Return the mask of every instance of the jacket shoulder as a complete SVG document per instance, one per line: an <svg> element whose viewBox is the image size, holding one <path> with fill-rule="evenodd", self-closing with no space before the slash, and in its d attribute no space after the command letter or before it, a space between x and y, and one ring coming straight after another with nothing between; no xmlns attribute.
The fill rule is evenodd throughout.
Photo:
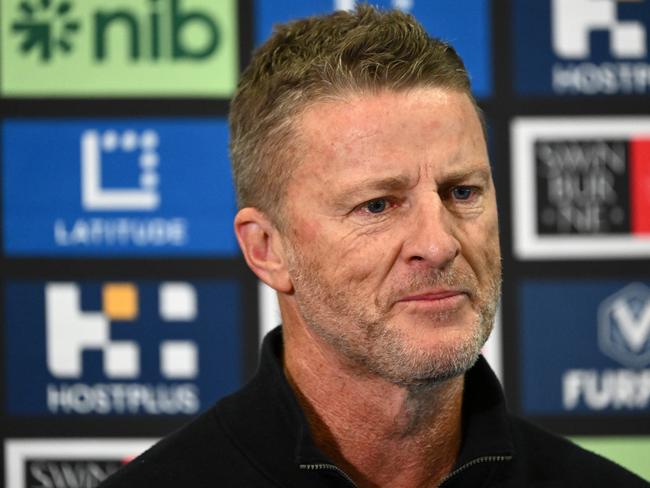
<svg viewBox="0 0 650 488"><path fill-rule="evenodd" d="M617 464L601 456L581 448L569 440L547 431L521 418L512 417L511 422L515 451L515 467L520 471L519 475L529 480L531 486L566 486L587 488L622 486L633 488L650 488L650 484Z"/></svg>
<svg viewBox="0 0 650 488"><path fill-rule="evenodd" d="M100 488L152 487L159 488L189 486L198 488L220 486L275 486L250 461L230 438L222 427L219 418L219 406L218 404L175 432L167 436L119 470L101 484Z"/></svg>

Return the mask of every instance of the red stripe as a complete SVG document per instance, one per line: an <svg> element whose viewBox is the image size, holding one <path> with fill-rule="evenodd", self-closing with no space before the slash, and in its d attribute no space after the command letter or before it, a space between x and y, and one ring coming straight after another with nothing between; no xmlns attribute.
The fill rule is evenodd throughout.
<svg viewBox="0 0 650 488"><path fill-rule="evenodd" d="M631 225L633 234L650 234L650 138L632 140L630 144L630 193L631 215Z"/></svg>

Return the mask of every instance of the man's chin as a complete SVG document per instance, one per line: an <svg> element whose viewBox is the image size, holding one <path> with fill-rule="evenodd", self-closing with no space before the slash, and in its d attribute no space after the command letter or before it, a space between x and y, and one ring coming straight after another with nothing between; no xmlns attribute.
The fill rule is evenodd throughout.
<svg viewBox="0 0 650 488"><path fill-rule="evenodd" d="M368 365L372 371L392 383L407 386L441 383L463 374L473 366L477 360L484 342L481 335L468 338L466 335L463 341L454 341L452 337L431 345L407 341L399 343L387 341L382 346L382 351L377 350L372 361Z"/></svg>

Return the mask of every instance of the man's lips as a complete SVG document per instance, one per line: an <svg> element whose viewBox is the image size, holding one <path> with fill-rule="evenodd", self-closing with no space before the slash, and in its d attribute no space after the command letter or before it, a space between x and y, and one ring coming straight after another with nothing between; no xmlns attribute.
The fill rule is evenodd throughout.
<svg viewBox="0 0 650 488"><path fill-rule="evenodd" d="M467 291L459 290L439 290L427 292L419 293L406 296L400 299L399 302L414 302L423 301L434 302L447 300L456 298L460 298L468 295Z"/></svg>

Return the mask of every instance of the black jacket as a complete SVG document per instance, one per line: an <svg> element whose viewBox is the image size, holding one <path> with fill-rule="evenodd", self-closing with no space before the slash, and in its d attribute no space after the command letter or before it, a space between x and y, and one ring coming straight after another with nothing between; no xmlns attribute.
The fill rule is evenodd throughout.
<svg viewBox="0 0 650 488"><path fill-rule="evenodd" d="M279 327L265 338L259 370L251 382L237 393L225 398L188 425L163 440L101 484L100 488L133 487L171 488L266 487L346 487L354 486L315 445L311 437L306 419L284 375L281 362L282 352L282 336ZM467 374L463 405L463 437L460 454L453 471L442 484L442 488L463 487L537 488L578 487L650 487L647 483L613 463L509 414L506 410L500 384L482 357Z"/></svg>

